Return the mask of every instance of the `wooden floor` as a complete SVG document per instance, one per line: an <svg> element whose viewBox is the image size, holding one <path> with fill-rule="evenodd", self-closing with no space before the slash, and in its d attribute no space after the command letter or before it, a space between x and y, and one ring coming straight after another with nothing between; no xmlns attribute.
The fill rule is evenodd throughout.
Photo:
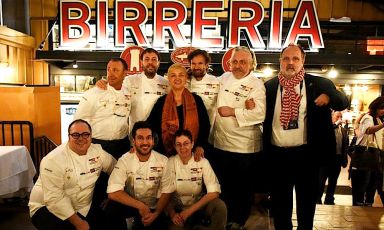
<svg viewBox="0 0 384 230"><path fill-rule="evenodd" d="M335 201L336 205L317 205L316 210L314 224L314 229L319 230L333 229L340 230L344 229L361 230L371 230L384 229L384 209L379 196L376 195L373 207L355 207L351 206L352 202L350 180L348 180L348 170L343 168L338 180L338 189L336 190ZM269 214L267 210L258 207L258 205L255 205L251 215L246 224L247 230L273 230L273 220L269 218ZM294 210L293 217L293 225L297 228L296 214Z"/></svg>
<svg viewBox="0 0 384 230"><path fill-rule="evenodd" d="M349 182L346 173L343 171L338 184L344 189L338 189L338 193L335 197L335 201L336 205L317 205L314 224L314 229L318 230L333 229L339 230L343 229L362 230L369 230L384 229L384 210L379 199L375 200L374 207L351 207L352 198L348 191ZM16 200L13 202L9 202L5 204L0 204L0 230L34 230L29 217L27 203L25 200ZM246 224L247 230L273 230L273 220L269 216L269 211L265 208L255 202L252 213ZM293 213L293 222L294 226L297 226L295 213Z"/></svg>
<svg viewBox="0 0 384 230"><path fill-rule="evenodd" d="M356 207L341 205L317 205L314 223L314 229L318 230L335 229L339 230L343 229L362 230L369 230L384 229L384 209L381 207ZM273 230L273 220L268 217L268 211L254 210L251 216L247 221L246 226L247 230ZM294 230L297 226L296 215L294 211L293 216L293 220Z"/></svg>

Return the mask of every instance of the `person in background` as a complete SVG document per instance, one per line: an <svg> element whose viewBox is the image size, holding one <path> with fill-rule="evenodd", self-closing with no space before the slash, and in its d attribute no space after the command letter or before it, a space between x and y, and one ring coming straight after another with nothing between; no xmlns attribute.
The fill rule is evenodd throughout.
<svg viewBox="0 0 384 230"><path fill-rule="evenodd" d="M221 196L228 208L228 228L235 229L242 229L249 216L253 202L253 167L254 159L262 150L262 137L261 126L265 116L265 89L262 81L253 75L253 71L256 66L256 58L253 52L247 47L240 46L235 48L232 54L230 61L231 72L224 74L220 80L221 84L217 102L217 114L214 125L214 156L217 166L217 174L222 187L222 192ZM246 109L246 100L254 101L254 109Z"/></svg>
<svg viewBox="0 0 384 230"><path fill-rule="evenodd" d="M97 87L95 87L85 92L80 102L77 110L74 116L74 119L84 119L90 124L93 129L92 143L100 144L103 148L106 151L112 155L117 159L130 149L129 134L129 118L131 107L131 95L124 92L122 89L123 80L127 74L128 68L127 64L124 59L118 58L113 58L108 62L107 69L107 77L108 83L106 90L102 90Z"/></svg>
<svg viewBox="0 0 384 230"><path fill-rule="evenodd" d="M371 206L374 202L374 197L377 189L383 203L384 199L382 186L383 186L382 166L379 161L380 153L383 148L383 129L384 125L380 119L384 114L384 97L381 96L372 101L369 106L369 112L358 118L359 123L356 127L357 138L356 145L352 154L351 167L351 174L352 196L354 206ZM358 162L357 154L361 153L365 155L367 147L372 152L369 152L372 157L377 157L373 160L378 162L371 166L360 164L365 162Z"/></svg>
<svg viewBox="0 0 384 230"><path fill-rule="evenodd" d="M348 163L348 157L347 153L349 145L347 144L349 143L348 130L342 127L342 113L339 111L332 111L332 119L335 135L336 146L335 150L335 154L332 154L331 159L324 166L320 168L319 177L319 191L317 204L322 204L322 197L327 179L328 179L328 184L325 197L324 204L331 205L335 204L334 200L335 200L334 196L337 184L337 181L341 171L341 167L345 168Z"/></svg>
<svg viewBox="0 0 384 230"><path fill-rule="evenodd" d="M134 217L134 229L151 229L156 230L167 229L167 223L163 210L168 204L171 194L175 189L170 178L168 178L166 173L167 157L152 150L154 143L154 133L152 127L147 123L143 121L139 121L134 124L132 131L132 137L134 149L133 153L129 152L123 155L118 161L110 177L107 190L110 201L106 208L108 229L119 230L127 229L126 217Z"/></svg>
<svg viewBox="0 0 384 230"><path fill-rule="evenodd" d="M280 71L278 75L265 83L267 103L266 110L266 118L264 124L264 150L269 157L271 181L271 196L272 212L274 219L275 230L285 230L292 229L293 189L296 193L296 210L298 230L312 229L318 193L319 167L330 159L336 148L335 135L331 118L331 110L343 111L349 104L346 96L337 90L334 84L328 79L314 76L306 73L304 69L305 53L300 45L291 44L282 50L280 57Z"/></svg>
<svg viewBox="0 0 384 230"><path fill-rule="evenodd" d="M132 104L130 115L130 131L134 124L138 121L147 119L154 105L158 98L168 93L169 91L169 84L167 80L163 77L157 74L158 69L160 65L160 55L155 49L151 48L146 48L140 55L140 62L142 66L143 72L136 74L126 76L123 82L122 89L124 93L131 96L131 100ZM101 89L106 89L106 83L104 80L100 80L95 84Z"/></svg>
<svg viewBox="0 0 384 230"><path fill-rule="evenodd" d="M96 182L102 170L110 175L117 161L109 154L102 149L100 145L91 143L92 131L91 127L85 120L75 120L69 125L68 130L69 140L52 151L42 159L40 166L40 175L36 183L31 192L29 203L30 213L33 225L40 230L60 230L75 229L79 230L94 229L105 229L104 218L101 214L101 208L92 199Z"/></svg>
<svg viewBox="0 0 384 230"><path fill-rule="evenodd" d="M191 132L188 130L178 130L175 134L175 138L174 142L177 155L169 158L167 167L172 179L171 180L175 185L176 190L173 194L173 198L167 208L168 214L171 219L171 224L170 229L174 230L181 229L197 229L225 230L227 215L227 210L224 202L218 198L221 191L219 183L214 172L207 159L202 159L197 162L193 159L193 154L192 150L194 145Z"/></svg>
<svg viewBox="0 0 384 230"><path fill-rule="evenodd" d="M203 101L200 96L193 94L187 89L185 88L188 76L186 68L180 64L174 64L169 67L167 74L171 90L168 94L159 98L155 104L147 120L154 128L155 132L159 134L159 142L155 149L166 156L175 155L174 142L174 133L180 129L187 129L191 131L195 145L195 157L198 158L204 156L204 150L206 145L207 145L210 128L209 118L205 107Z"/></svg>

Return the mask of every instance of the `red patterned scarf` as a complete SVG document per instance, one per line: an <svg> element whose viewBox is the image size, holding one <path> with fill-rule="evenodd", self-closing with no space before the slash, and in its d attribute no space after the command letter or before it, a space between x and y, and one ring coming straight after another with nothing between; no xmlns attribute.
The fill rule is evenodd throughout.
<svg viewBox="0 0 384 230"><path fill-rule="evenodd" d="M282 95L281 104L281 108L280 121L283 128L287 128L290 120L298 119L298 113L300 104L301 96L295 90L295 86L297 86L303 80L305 73L304 68L302 68L302 69L297 75L292 78L289 79L283 76L280 72L278 76L279 82L282 87L283 87L284 91L284 95Z"/></svg>

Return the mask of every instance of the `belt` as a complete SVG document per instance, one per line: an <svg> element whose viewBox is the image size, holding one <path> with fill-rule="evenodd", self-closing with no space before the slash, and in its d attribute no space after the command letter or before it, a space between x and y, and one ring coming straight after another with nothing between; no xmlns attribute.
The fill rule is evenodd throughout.
<svg viewBox="0 0 384 230"><path fill-rule="evenodd" d="M305 144L304 145L288 147L281 147L272 145L272 149L275 151L280 152L294 152L306 150L308 146L309 145Z"/></svg>

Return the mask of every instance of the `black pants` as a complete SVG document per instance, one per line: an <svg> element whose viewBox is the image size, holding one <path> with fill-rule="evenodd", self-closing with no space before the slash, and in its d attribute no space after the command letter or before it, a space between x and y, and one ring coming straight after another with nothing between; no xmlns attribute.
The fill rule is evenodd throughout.
<svg viewBox="0 0 384 230"><path fill-rule="evenodd" d="M355 206L372 205L374 202L374 196L377 189L381 198L383 198L383 193L379 187L382 187L382 179L379 185L379 178L382 178L382 176L377 170L365 170L351 169L351 174L352 196L352 200L353 200L352 204Z"/></svg>
<svg viewBox="0 0 384 230"><path fill-rule="evenodd" d="M92 143L101 145L104 151L108 152L110 154L117 160L124 154L130 150L130 143L128 137L125 138L120 140L114 140L108 141L96 139L92 139ZM97 181L95 186L93 198L93 204L100 206L108 197L108 196L106 192L108 184L109 175L103 172L101 172L100 176Z"/></svg>
<svg viewBox="0 0 384 230"><path fill-rule="evenodd" d="M275 230L287 230L292 229L293 192L295 188L296 196L296 210L298 226L298 230L313 230L313 222L316 206L317 195L318 187L319 169L313 156L313 151L309 151L308 147L304 145L299 147L285 148L273 147L270 152L271 156L271 163L273 163L270 168L272 175L271 194L272 212L274 219Z"/></svg>
<svg viewBox="0 0 384 230"><path fill-rule="evenodd" d="M114 201L110 200L106 208L106 220L108 229L119 230L126 230L127 228L126 218L134 217L134 221L133 230L139 230L143 229L146 230L167 230L167 221L166 217L164 213L160 214L152 223L151 225L146 227L142 224L140 215L137 209L130 207Z"/></svg>
<svg viewBox="0 0 384 230"><path fill-rule="evenodd" d="M76 228L67 220L62 220L49 211L46 207L41 207L32 217L32 222L35 227L40 230L75 230ZM78 214L81 218L87 221L89 225L92 230L100 229L101 230L106 229L104 224L105 216L99 214L102 213L95 206L91 206L91 208L88 213L87 217L84 217L80 214Z"/></svg>
<svg viewBox="0 0 384 230"><path fill-rule="evenodd" d="M124 138L119 140L102 140L93 138L92 141L92 143L96 144L100 144L104 150L110 154L117 160L124 154L130 150L130 144L128 136Z"/></svg>
<svg viewBox="0 0 384 230"><path fill-rule="evenodd" d="M341 171L342 155L335 155L329 162L326 166L320 168L319 179L319 181L318 202L322 201L322 197L324 190L326 181L328 180L328 184L324 203L329 204L334 203L334 196L337 184L337 181Z"/></svg>
<svg viewBox="0 0 384 230"><path fill-rule="evenodd" d="M218 172L215 172L221 185L222 190L221 197L227 206L228 212L228 222L235 222L241 225L244 225L250 214L253 201L253 184L254 182L252 177L253 171L253 165L255 154L248 154L236 153L215 149L215 155Z"/></svg>

